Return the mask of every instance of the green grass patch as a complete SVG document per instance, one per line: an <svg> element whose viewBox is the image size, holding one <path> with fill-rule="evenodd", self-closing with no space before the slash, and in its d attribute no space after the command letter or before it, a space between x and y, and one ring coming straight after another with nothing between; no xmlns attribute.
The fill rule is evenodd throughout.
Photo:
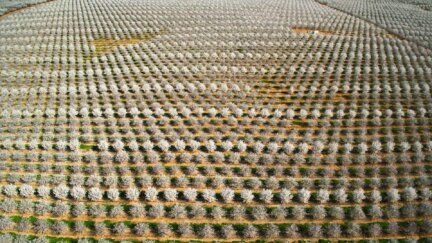
<svg viewBox="0 0 432 243"><path fill-rule="evenodd" d="M96 149L96 145L81 144L80 147L80 149L88 150L92 150Z"/></svg>
<svg viewBox="0 0 432 243"><path fill-rule="evenodd" d="M303 127L307 127L308 125L308 123L307 122L299 121L293 121L292 123L293 125L297 125Z"/></svg>

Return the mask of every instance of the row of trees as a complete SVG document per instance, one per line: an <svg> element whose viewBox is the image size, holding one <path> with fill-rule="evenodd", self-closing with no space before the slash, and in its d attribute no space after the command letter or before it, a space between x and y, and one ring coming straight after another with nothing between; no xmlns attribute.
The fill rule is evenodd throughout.
<svg viewBox="0 0 432 243"><path fill-rule="evenodd" d="M362 142L357 144L347 143L341 145L339 142L331 142L327 143L320 140L312 142L293 141L289 140L285 142L281 141L269 141L267 144L260 141L239 140L235 139L216 141L212 139L201 141L193 139L186 141L180 138L170 138L170 140L160 139L156 144L149 139L139 143L134 139L128 138L129 142L126 145L120 138L110 142L104 139L99 140L97 146L98 150L103 152L114 151L118 153L114 156L119 156L125 153L125 156L130 156L124 150L135 152L140 151L144 151L148 153L157 152L168 153L171 151L175 152L196 151L204 151L212 154L216 152L237 152L238 156L246 152L250 154L260 154L264 153L270 155L279 153L288 155L297 154L301 155L314 154L349 154L353 153L362 155L366 154L389 153L397 152L406 153L412 152L417 153L428 152L432 151L432 141L428 141L424 143L419 141L401 142L397 144L391 140L384 143L377 139L368 143ZM60 140L54 143L48 140L44 140L40 143L36 138L28 141L19 138L16 140L6 139L1 142L1 147L7 150L11 149L20 150L36 150L41 149L46 150L50 150L54 148L61 152L67 149L71 151L77 151L80 147L80 143L78 139L72 138L70 141Z"/></svg>
<svg viewBox="0 0 432 243"><path fill-rule="evenodd" d="M77 203L68 203L60 201L53 203L43 201L39 202L35 202L27 200L21 200L19 203L11 199L6 199L0 202L0 211L8 215L19 214L30 214L38 216L63 217L87 217L99 219L121 218L128 217L135 219L192 219L200 220L203 219L209 219L227 221L241 221L246 220L263 221L267 222L274 221L283 222L303 220L319 221L346 220L363 221L374 221L381 219L403 221L402 219L408 220L416 217L420 219L427 218L432 215L432 208L430 202L421 202L417 203L411 202L400 206L390 205L381 205L375 204L363 206L358 205L346 206L331 205L333 206L313 205L307 206L297 205L288 207L280 205L276 206L268 207L264 205L209 206L205 204L195 203L191 205L175 204L165 205L161 203L136 203L129 205L122 205L118 204L112 205L107 204Z"/></svg>
<svg viewBox="0 0 432 243"><path fill-rule="evenodd" d="M346 237L358 237L362 236L377 237L382 237L398 235L421 235L430 233L432 224L430 221L422 222L392 223L386 224L382 223L360 224L355 223L335 224L328 224L324 225L318 224L263 224L259 225L249 224L224 224L220 225L210 224L166 224L162 223L156 224L141 223L127 224L121 222L109 224L102 222L92 222L91 226L81 221L68 222L55 220L51 222L44 219L37 219L32 222L25 218L21 218L15 224L9 217L4 217L0 219L0 228L3 230L13 229L19 232L25 233L32 230L40 234L52 233L56 235L60 235L71 232L80 234L93 233L94 235L101 236L112 234L114 236L123 236L129 233L140 236L178 237L220 238L224 239L237 238L253 239L261 237L271 238L269 239L290 237L291 238L316 238L327 237L331 238Z"/></svg>
<svg viewBox="0 0 432 243"><path fill-rule="evenodd" d="M332 154L321 159L320 154L305 155L301 154L288 155L284 154L264 154L250 153L242 154L235 152L225 153L221 152L207 153L200 152L193 154L186 152L179 154L172 152L159 153L152 151L145 154L138 152L129 153L123 150L113 154L107 151L98 154L91 152L80 154L54 153L54 155L49 153L43 153L32 151L28 153L3 151L0 152L0 158L8 164L15 163L10 168L15 171L20 170L21 166L26 165L29 170L33 171L37 169L43 172L49 171L52 169L56 171L65 169L64 165L71 165L67 170L89 174L93 174L98 170L96 166L117 166L121 164L125 167L129 162L129 166L137 166L141 167L146 164L154 165L177 162L183 166L188 165L192 174L197 166L213 164L219 166L224 164L238 166L242 165L259 166L268 166L275 167L284 166L315 167L326 165L337 165L349 167L356 167L360 165L400 165L401 170L389 168L384 170L376 170L371 173L379 176L379 174L386 175L411 174L410 168L406 168L403 166L410 162L417 166L423 166L423 163L431 161L432 157L429 153L423 154L422 152L393 154L382 156L374 154L370 155L358 154L337 156ZM208 167L208 170L204 170L203 174L214 174L212 168ZM362 170L357 170L349 173L363 175ZM55 160L58 164L54 166L49 165ZM420 171L428 171L427 166L425 168ZM37 167L33 166L34 162L38 163ZM313 173L312 169L307 173ZM107 169L106 172L111 173Z"/></svg>
<svg viewBox="0 0 432 243"><path fill-rule="evenodd" d="M96 175L97 169L85 168L83 172L79 170L70 169L69 171L59 167L53 168L52 172L60 175L50 175L42 174L50 171L40 169L41 175L25 174L23 175L16 170L11 169L9 174L1 177L1 181L12 184L36 184L40 186L67 184L71 186L100 187L109 188L113 187L126 188L135 186L139 188L155 187L162 188L182 188L191 187L202 188L206 187L217 188L229 187L235 189L249 188L254 190L261 189L285 189L294 190L303 188L310 189L338 189L342 188L353 189L363 188L368 189L381 189L415 187L427 187L431 185L431 178L423 167L400 167L400 175L385 174L381 177L373 173L380 169L375 168L366 172L362 167L342 170L335 172L328 168L315 171L294 169L286 170L282 168L268 169L260 167L253 171L247 166L235 168L236 174L229 173L228 167L218 167L218 171L212 167L193 168L185 166L184 171L175 166L165 168L161 165L148 168L137 167L133 168L120 167L115 172L112 167L104 167L99 170L100 175ZM35 173L27 167L24 173ZM411 176L406 172L410 172L414 176ZM383 171L388 170L384 167Z"/></svg>
<svg viewBox="0 0 432 243"><path fill-rule="evenodd" d="M94 84L87 85L82 83L78 88L73 84L66 86L65 84L53 85L49 87L29 88L24 87L19 89L15 88L7 89L9 88L4 88L0 89L0 97L5 99L9 98L14 99L28 96L32 96L36 97L40 95L57 95L64 96L62 95L78 96L88 94L98 97L100 95L104 95L108 92L114 95L121 93L128 93L130 92L138 94L149 93L153 93L153 94L162 92L169 93L178 92L182 93L187 92L203 92L207 91L214 92L231 92L250 91L250 85L245 85L241 87L237 83L223 82L219 82L215 83L194 81L195 82L181 82L173 83L165 82L166 84L155 83L150 81L139 85L136 83L119 85L115 83L109 84L107 87L106 83L101 83L97 86Z"/></svg>
<svg viewBox="0 0 432 243"><path fill-rule="evenodd" d="M180 139L179 135L189 140L191 136L196 137L200 140L223 136L228 137L252 137L256 140L268 141L276 139L280 141L289 138L299 140L311 140L314 135L319 139L328 139L332 141L347 140L352 141L356 138L365 140L367 135L374 135L371 140L380 140L384 142L390 140L407 140L411 137L430 133L429 127L432 123L432 119L425 118L413 119L399 119L393 118L362 120L350 119L342 120L338 119L332 120L286 120L258 118L254 120L249 118L239 119L231 116L225 119L215 118L194 118L184 119L179 117L171 118L163 117L146 119L138 118L129 119L123 118L69 119L65 118L53 119L44 119L40 118L29 120L6 120L1 127L4 138L33 136L40 131L44 131L43 139L49 140L48 138L60 140L70 137L83 139L84 136L90 133L95 133L95 138L107 136L115 138L119 136L124 138L124 133L136 138L152 136L152 139L157 141L167 134L172 134L176 139ZM293 137L297 133L308 135L304 138ZM206 135L203 139L199 139L198 134ZM331 138L325 136L325 135L338 135ZM238 129L240 133L235 133L233 129ZM17 134L17 131L23 131L23 134ZM267 135L260 138L256 135ZM293 127L300 128L292 131ZM426 136L421 137L427 141Z"/></svg>
<svg viewBox="0 0 432 243"><path fill-rule="evenodd" d="M64 118L54 119L6 120L0 127L4 140L39 140L39 133L43 131L42 140L52 140L79 139L84 143L106 139L113 140L120 139L129 140L133 138L140 141L150 140L157 142L164 138L172 142L178 139L190 140L194 139L201 142L212 139L219 143L223 140L229 139L249 141L258 140L263 142L272 141L281 142L285 140L314 142L314 140L320 140L332 142L336 141L355 143L377 140L382 143L393 141L400 143L404 141L421 140L424 144L429 142L428 136L431 132L429 128L432 124L432 119L425 118L413 119L398 119L394 118L363 120L348 119L344 120L308 120L296 121L260 118L253 120L249 118L239 119L231 116L225 119L215 118L194 118L184 119L179 117L171 118L163 117L146 119L138 118L129 119L125 118L68 119ZM300 128L292 131L293 127ZM296 135L305 135L300 137Z"/></svg>
<svg viewBox="0 0 432 243"><path fill-rule="evenodd" d="M212 118L183 120L179 118L171 119L166 118L142 120L139 118L129 119L96 119L92 121L88 119L79 120L75 119L44 120L38 119L31 121L15 121L4 123L0 130L2 134L1 143L6 142L7 149L14 148L14 143L33 143L47 141L54 146L57 141L68 141L76 139L85 144L97 144L100 139L111 143L120 140L127 146L129 142L136 140L140 145L148 140L152 142L154 147L162 140L166 140L173 144L176 140L182 140L186 143L196 140L205 149L206 142L212 140L219 146L226 141L237 144L241 140L251 146L258 141L266 145L272 142L277 142L282 147L287 141L296 145L300 143L308 143L311 147L316 143L330 144L337 143L342 147L345 142L354 145L362 143L371 144L376 141L383 147L389 142L396 144L421 142L424 149L428 151L431 131L428 127L432 124L432 119L406 120L384 120L383 122L375 120L318 121L279 121L272 119L261 119L253 121L247 118L239 121L233 117L223 120ZM4 147L0 144L0 148Z"/></svg>
<svg viewBox="0 0 432 243"><path fill-rule="evenodd" d="M121 108L116 109L108 108L103 110L100 108L94 108L90 109L86 107L78 108L71 107L71 108L48 109L44 110L36 109L32 111L25 109L15 109L11 110L7 109L2 109L1 116L4 119L27 119L47 117L48 118L78 117L85 118L90 117L94 118L103 117L108 118L117 117L121 118L130 117L153 118L170 117L180 117L184 118L197 117L229 117L233 116L237 118L245 117L256 118L294 119L304 119L308 118L315 119L323 118L330 119L341 119L348 118L352 119L385 118L408 118L413 119L417 117L419 118L430 117L431 111L423 107L419 107L417 110L396 108L391 108L384 110L359 108L355 109L349 108L316 108L312 109L298 108L289 108L285 110L264 108L240 108L234 105L227 107L212 107L208 104L207 107L183 107L179 108L171 107L160 107L160 105L153 108L145 107L146 108L133 107L129 109Z"/></svg>
<svg viewBox="0 0 432 243"><path fill-rule="evenodd" d="M269 204L274 203L288 204L293 203L310 203L310 202L323 204L332 202L335 203L347 203L349 202L357 204L367 202L377 203L384 202L396 202L400 201L410 202L419 199L426 201L432 199L432 191L428 188L416 189L412 187L407 187L400 191L396 188L392 188L384 192L374 189L370 192L366 193L361 187L348 192L344 188L336 189L334 192L327 189L320 189L315 192L306 188L302 188L296 191L287 189L283 189L279 192L275 192L271 189L263 189L259 192L246 189L237 192L230 188L222 188L220 192L210 189L198 190L194 188L189 188L180 191L174 188L166 188L162 190L153 187L149 187L144 190L134 187L130 187L126 189L120 190L116 188L111 188L106 190L95 187L86 188L81 186L75 186L71 187L64 185L59 185L52 188L45 186L40 186L35 188L31 185L25 184L18 187L13 184L9 184L2 187L2 193L8 197L14 197L19 196L23 198L32 198L36 196L43 198L53 197L57 199L65 199L98 201L105 200L117 201L121 199L131 201L135 201L142 200L151 202L160 200L169 202L184 201L194 202L199 201L210 203L217 202L217 201L227 203L242 202L246 204L256 202Z"/></svg>
<svg viewBox="0 0 432 243"><path fill-rule="evenodd" d="M253 94L247 94L233 90L234 94L225 93L208 95L207 93L191 95L178 94L178 95L153 92L146 93L145 92L107 95L93 97L69 95L63 95L59 97L53 94L24 97L15 95L10 98L2 97L5 102L12 102L25 99L37 104L40 97L61 103L62 108L49 104L47 108L40 105L32 107L18 105L15 109L4 105L4 110L1 114L3 118L62 117L146 117L178 116L185 117L209 117L213 116L222 117L234 116L239 117L268 117L289 119L296 118L341 118L401 118L430 117L431 104L418 98L428 98L416 90L429 93L429 87L417 86L414 91L407 91L402 94L404 98L410 97L415 98L415 105L407 106L399 101L400 95L392 102L385 101L381 104L377 104L376 101L365 99L351 99L347 101L342 100L337 102L338 105L329 103L317 104L310 100L297 100L297 96L311 95L313 97L328 88L318 87L314 84L310 87L292 85L286 89L283 84L274 83L275 87L286 93L287 104L294 104L289 108L282 104L273 108L261 100L253 100ZM347 97L351 96L348 84L343 84L344 90L339 90L338 94ZM367 92L373 94L375 99L376 94L382 93L376 91L370 92L371 86L366 86ZM123 104L124 99L130 99L130 103ZM70 104L65 104L65 100L71 100ZM382 88L373 86L373 90ZM332 93L338 92L332 88ZM311 89L321 91L307 91ZM84 102L77 102L83 98ZM387 90L391 87L383 87ZM404 88L409 90L412 88L406 87Z"/></svg>
<svg viewBox="0 0 432 243"><path fill-rule="evenodd" d="M212 82L208 80L192 81L187 81L155 80L151 79L143 83L132 81L118 83L114 82L93 81L76 86L63 80L56 84L51 84L47 87L31 88L24 87L20 88L0 88L0 98L12 100L26 97L33 98L47 95L65 97L85 97L89 96L93 98L99 97L104 98L110 95L119 96L117 95L133 94L138 96L158 93L185 95L192 93L195 94L201 94L241 92L248 92L252 90L251 86L240 82L224 81ZM390 82L380 82L362 83L353 81L349 82L345 81L340 84L333 82L316 82L297 84L286 84L282 82L273 81L278 85L288 89L292 95L303 92L308 93L326 93L332 95L340 92L354 94L384 94L397 96L414 94L423 95L430 95L430 85L427 83L414 83L406 81L398 82L394 81ZM305 72L304 67L297 69L288 69L286 75L292 76L301 71ZM42 76L41 73L31 73L37 78ZM107 69L104 74L99 70L101 76L107 75ZM312 67L308 71L315 72L316 70ZM91 69L86 72L93 73ZM324 70L319 69L322 74Z"/></svg>

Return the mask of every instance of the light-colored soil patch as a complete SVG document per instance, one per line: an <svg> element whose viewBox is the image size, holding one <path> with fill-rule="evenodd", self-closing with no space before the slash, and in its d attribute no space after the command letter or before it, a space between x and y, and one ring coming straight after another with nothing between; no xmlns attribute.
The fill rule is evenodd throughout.
<svg viewBox="0 0 432 243"><path fill-rule="evenodd" d="M140 43L141 41L150 40L154 38L154 35L150 35L147 37L141 38L139 37L123 39L119 39L119 40L103 38L94 40L93 43L95 46L96 50L95 55L102 55L109 52L113 51L116 48L123 45L136 44Z"/></svg>
<svg viewBox="0 0 432 243"><path fill-rule="evenodd" d="M144 42L149 42L156 38L157 37L162 35L166 33L166 31L160 31L162 32L152 33L147 33L143 35L129 38L121 39L116 39L104 38L96 39L91 42L95 47L95 52L90 56L85 57L84 59L86 60L90 60L94 57L98 57L109 53L113 51L117 48L121 46L138 44Z"/></svg>
<svg viewBox="0 0 432 243"><path fill-rule="evenodd" d="M309 34L316 34L326 36L332 35L336 35L337 33L329 31L320 30L307 28L292 28L292 31L296 33Z"/></svg>
<svg viewBox="0 0 432 243"><path fill-rule="evenodd" d="M301 34L306 34L324 36L331 36L335 35L340 36L358 36L362 34L356 32L346 33L336 32L324 30L315 29L311 28L299 28L296 27L292 28L292 30L293 32ZM380 33L379 35L384 38L393 39L398 38L398 37L392 34L387 32L382 32L384 33Z"/></svg>

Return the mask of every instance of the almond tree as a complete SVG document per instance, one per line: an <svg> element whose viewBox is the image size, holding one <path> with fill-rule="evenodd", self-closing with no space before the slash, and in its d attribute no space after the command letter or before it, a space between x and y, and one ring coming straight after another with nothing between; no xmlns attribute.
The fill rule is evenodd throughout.
<svg viewBox="0 0 432 243"><path fill-rule="evenodd" d="M202 194L203 199L207 202L211 202L209 203L216 201L216 195L214 191L210 189L205 189Z"/></svg>
<svg viewBox="0 0 432 243"><path fill-rule="evenodd" d="M226 239L230 239L235 237L236 236L236 232L232 225L223 225L220 232L221 232L221 234L222 238Z"/></svg>
<svg viewBox="0 0 432 243"><path fill-rule="evenodd" d="M99 140L98 145L98 149L101 151L107 151L109 148L109 143L105 140Z"/></svg>
<svg viewBox="0 0 432 243"><path fill-rule="evenodd" d="M80 200L84 198L86 194L86 190L82 187L80 186L77 186L73 187L70 191L70 196L75 200Z"/></svg>
<svg viewBox="0 0 432 243"><path fill-rule="evenodd" d="M183 193L184 196L186 200L191 202L195 202L196 198L197 198L198 194L196 190L197 189L191 188L187 188Z"/></svg>
<svg viewBox="0 0 432 243"><path fill-rule="evenodd" d="M190 237L194 236L194 233L193 229L190 224L180 224L178 228L177 233L182 237Z"/></svg>
<svg viewBox="0 0 432 243"><path fill-rule="evenodd" d="M253 201L254 197L253 193L249 190L242 190L240 194L241 197L243 202L245 203L249 203Z"/></svg>
<svg viewBox="0 0 432 243"><path fill-rule="evenodd" d="M173 231L172 232L172 227L168 224L158 224L156 227L156 232L158 236L168 236L172 235Z"/></svg>
<svg viewBox="0 0 432 243"><path fill-rule="evenodd" d="M140 195L140 191L136 188L135 187L131 187L126 190L126 198L129 200L134 201L138 200Z"/></svg>
<svg viewBox="0 0 432 243"><path fill-rule="evenodd" d="M98 188L97 187L93 187L89 189L87 193L87 198L92 201L97 201L101 200L103 196L103 192Z"/></svg>
<svg viewBox="0 0 432 243"><path fill-rule="evenodd" d="M296 206L293 208L292 209L291 213L294 218L297 219L301 220L302 219L306 216L306 213L304 208L300 206Z"/></svg>
<svg viewBox="0 0 432 243"><path fill-rule="evenodd" d="M139 223L134 226L133 231L136 234L134 235L141 236L145 236L149 235L151 230L150 231L150 226L149 228L148 224L144 223Z"/></svg>
<svg viewBox="0 0 432 243"><path fill-rule="evenodd" d="M234 191L232 189L228 188L224 188L221 193L221 196L226 203L231 203L233 201L234 197Z"/></svg>
<svg viewBox="0 0 432 243"><path fill-rule="evenodd" d="M32 197L35 191L31 185L24 185L19 188L19 192L20 196L25 197L23 198L27 198Z"/></svg>
<svg viewBox="0 0 432 243"><path fill-rule="evenodd" d="M253 208L252 209L252 217L256 220L263 220L267 219L268 215L267 210L264 206L258 206Z"/></svg>
<svg viewBox="0 0 432 243"><path fill-rule="evenodd" d="M184 206L176 204L176 205L173 206L168 214L168 216L174 219L182 219L186 218L187 214L186 208Z"/></svg>
<svg viewBox="0 0 432 243"><path fill-rule="evenodd" d="M158 199L158 192L156 188L150 187L145 191L145 199L148 201L154 201Z"/></svg>
<svg viewBox="0 0 432 243"><path fill-rule="evenodd" d="M164 196L167 201L171 201L172 202L177 201L177 197L178 193L176 189L172 189L170 188L166 190L165 189Z"/></svg>
<svg viewBox="0 0 432 243"><path fill-rule="evenodd" d="M242 233L243 237L251 239L252 238L256 238L258 235L258 230L252 225L248 225L242 230L244 231Z"/></svg>
<svg viewBox="0 0 432 243"><path fill-rule="evenodd" d="M323 203L327 203L328 202L330 198L330 194L327 190L323 189L320 189L317 193L316 200L317 198L317 201L323 204Z"/></svg>
<svg viewBox="0 0 432 243"><path fill-rule="evenodd" d="M307 203L309 200L311 196L311 194L309 190L303 188L299 191L298 196L298 198L299 202L303 203Z"/></svg>
<svg viewBox="0 0 432 243"><path fill-rule="evenodd" d="M53 188L52 192L55 198L60 199L66 199L66 196L67 198L69 192L69 188L68 187L64 185L59 185L61 186L58 186L54 188Z"/></svg>
<svg viewBox="0 0 432 243"><path fill-rule="evenodd" d="M272 190L266 189L264 189L260 194L260 200L264 202L265 203L271 203L273 199L273 194Z"/></svg>

